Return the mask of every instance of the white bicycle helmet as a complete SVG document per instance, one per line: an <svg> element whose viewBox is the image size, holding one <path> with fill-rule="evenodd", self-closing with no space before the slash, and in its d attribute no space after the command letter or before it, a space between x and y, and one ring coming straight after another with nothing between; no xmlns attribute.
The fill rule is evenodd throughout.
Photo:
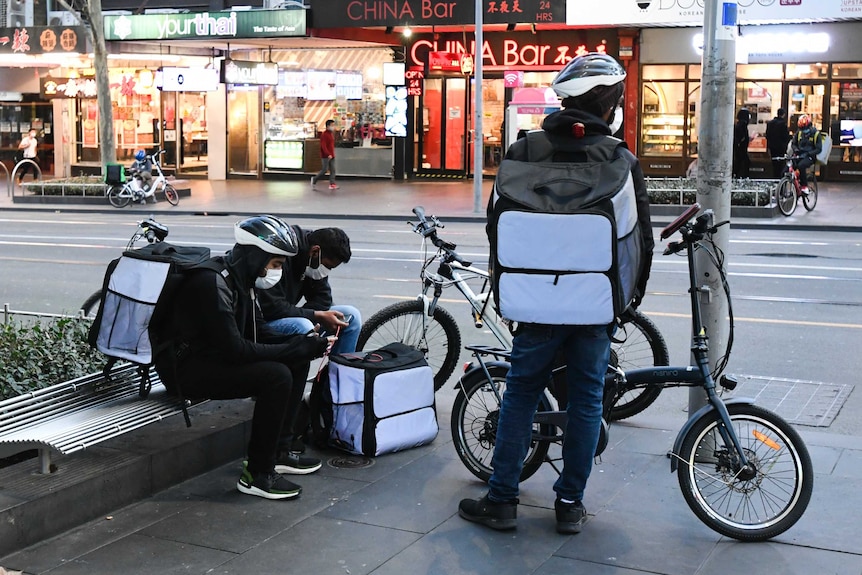
<svg viewBox="0 0 862 575"><path fill-rule="evenodd" d="M611 56L599 53L589 53L574 58L563 68L553 81L551 86L561 98L576 97L584 95L598 87L615 87L623 83L626 77L626 73L623 67ZM600 97L605 94L595 94L595 96Z"/></svg>
<svg viewBox="0 0 862 575"><path fill-rule="evenodd" d="M236 242L241 245L254 245L269 254L291 257L298 253L298 241L293 228L277 217L269 215L262 215L245 219L237 223L234 229Z"/></svg>

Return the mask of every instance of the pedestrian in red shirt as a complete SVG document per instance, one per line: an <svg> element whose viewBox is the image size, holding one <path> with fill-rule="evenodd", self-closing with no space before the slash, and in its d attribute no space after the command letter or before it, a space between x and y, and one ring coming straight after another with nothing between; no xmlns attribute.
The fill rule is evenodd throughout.
<svg viewBox="0 0 862 575"><path fill-rule="evenodd" d="M311 177L311 182L312 188L315 188L317 180L321 178L329 171L329 190L339 189L335 182L336 175L335 162L334 120L331 119L326 121L325 130L320 137L320 147L322 162L322 166L317 175Z"/></svg>

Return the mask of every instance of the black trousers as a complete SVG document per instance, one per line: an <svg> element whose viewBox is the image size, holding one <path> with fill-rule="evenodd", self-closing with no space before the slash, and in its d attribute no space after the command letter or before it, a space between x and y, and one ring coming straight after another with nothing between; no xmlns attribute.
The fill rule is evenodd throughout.
<svg viewBox="0 0 862 575"><path fill-rule="evenodd" d="M308 371L308 364L291 367L276 361L263 361L238 365L215 361L210 358L188 358L177 367L177 375L184 396L188 398L222 400L256 397L252 423L251 436L248 447L248 467L252 474L274 470L276 455L280 445L289 443L292 425L298 411Z"/></svg>
<svg viewBox="0 0 862 575"><path fill-rule="evenodd" d="M799 178L801 186L807 187L808 183L808 169L815 164L815 160L809 157L805 157L796 161L796 166L799 170Z"/></svg>

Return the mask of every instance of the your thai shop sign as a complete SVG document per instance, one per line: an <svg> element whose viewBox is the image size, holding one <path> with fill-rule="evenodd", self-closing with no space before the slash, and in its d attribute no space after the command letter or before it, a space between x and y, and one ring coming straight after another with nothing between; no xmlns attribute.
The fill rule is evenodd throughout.
<svg viewBox="0 0 862 575"><path fill-rule="evenodd" d="M268 38L306 36L306 10L246 10L244 11L232 11L106 16L104 22L106 40L161 40L227 38Z"/></svg>

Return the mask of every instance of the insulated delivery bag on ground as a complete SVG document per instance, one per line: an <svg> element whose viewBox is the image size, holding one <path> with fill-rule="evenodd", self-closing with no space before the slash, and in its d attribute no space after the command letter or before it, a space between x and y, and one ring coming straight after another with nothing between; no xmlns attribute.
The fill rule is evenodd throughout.
<svg viewBox="0 0 862 575"><path fill-rule="evenodd" d="M634 295L642 263L642 239L639 227L635 190L628 153L621 141L609 136L591 136L579 141L556 139L552 142L542 130L527 134L529 162L505 159L501 164L496 178L489 211L489 225L496 229L496 240L492 240L491 252L494 276L494 295L501 316L512 321L553 325L595 325L611 323L630 303ZM585 154L586 162L551 162L556 152Z"/></svg>
<svg viewBox="0 0 862 575"><path fill-rule="evenodd" d="M210 260L210 249L205 247L176 246L163 241L145 246L140 249L125 251L121 257L112 261L106 271L99 310L88 335L90 345L109 357L109 362L105 369L106 375L116 360L125 360L142 366L142 375L148 374L161 345L165 346L170 335L163 329L168 322L169 303L186 272L194 268L205 266ZM148 390L148 380L142 383L141 395L146 396Z"/></svg>
<svg viewBox="0 0 862 575"><path fill-rule="evenodd" d="M329 390L332 400L332 427L330 433L330 444L355 454L371 456L408 449L431 442L438 432L435 408L433 374L421 351L397 342L367 353L330 355L329 372Z"/></svg>

